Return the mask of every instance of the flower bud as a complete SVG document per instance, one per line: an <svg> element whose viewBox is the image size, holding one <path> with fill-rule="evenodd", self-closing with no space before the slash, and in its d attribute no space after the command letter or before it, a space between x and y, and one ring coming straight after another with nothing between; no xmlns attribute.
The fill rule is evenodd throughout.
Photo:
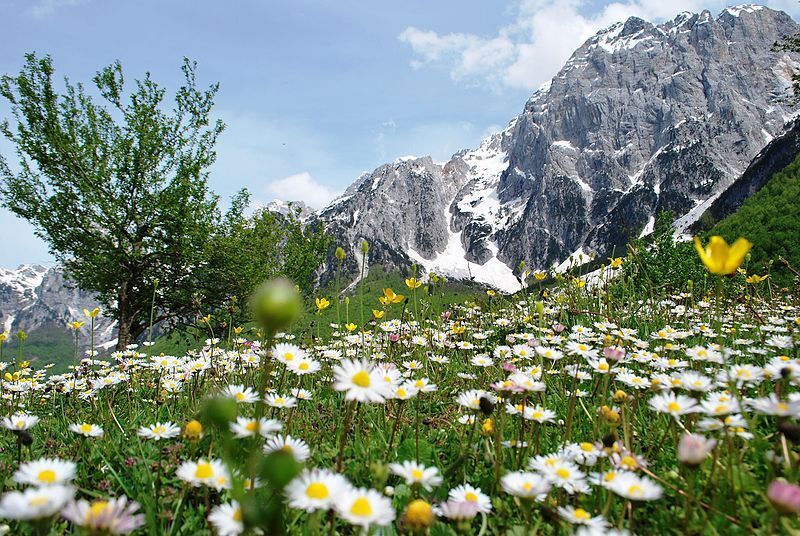
<svg viewBox="0 0 800 536"><path fill-rule="evenodd" d="M363 240L361 244L361 251L364 255L365 254L369 251L369 245L367 241L365 240Z"/></svg>
<svg viewBox="0 0 800 536"><path fill-rule="evenodd" d="M346 254L345 250L341 247L337 247L335 251L335 256L339 261L343 261L345 259L346 255Z"/></svg>
<svg viewBox="0 0 800 536"><path fill-rule="evenodd" d="M402 523L413 532L421 532L432 526L435 521L435 516L430 504L423 500L419 499L410 502L402 518Z"/></svg>
<svg viewBox="0 0 800 536"><path fill-rule="evenodd" d="M299 292L295 286L288 278L276 278L266 282L251 296L250 307L256 321L269 332L273 333L289 326L297 319L302 308L302 304Z"/></svg>
<svg viewBox="0 0 800 536"><path fill-rule="evenodd" d="M680 462L690 467L697 467L704 461L716 445L716 440L707 438L698 434L685 433L680 439L677 450L677 457Z"/></svg>
<svg viewBox="0 0 800 536"><path fill-rule="evenodd" d="M779 514L795 514L800 512L800 486L795 485L781 480L775 480L769 486L767 490L767 496L770 502Z"/></svg>

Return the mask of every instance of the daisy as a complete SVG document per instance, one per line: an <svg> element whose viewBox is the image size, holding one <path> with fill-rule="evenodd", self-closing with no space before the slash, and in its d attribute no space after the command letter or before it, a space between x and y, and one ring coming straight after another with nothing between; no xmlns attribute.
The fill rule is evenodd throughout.
<svg viewBox="0 0 800 536"><path fill-rule="evenodd" d="M389 398L401 400L407 400L413 398L417 395L419 391L415 388L411 382L405 382L407 383L397 386L393 386L392 391L388 397Z"/></svg>
<svg viewBox="0 0 800 536"><path fill-rule="evenodd" d="M295 361L300 361L307 358L306 352L296 345L285 343L280 343L275 346L272 351L272 356L278 361L288 365Z"/></svg>
<svg viewBox="0 0 800 536"><path fill-rule="evenodd" d="M480 488L476 488L468 484L462 484L450 490L448 496L449 500L457 502L467 502L475 504L479 513L489 513L492 509L491 501L489 497L483 493Z"/></svg>
<svg viewBox="0 0 800 536"><path fill-rule="evenodd" d="M394 474L399 476L405 480L407 485L412 486L418 484L423 487L426 491L430 491L441 483L442 479L437 468L433 467L426 468L425 466L414 461L404 461L401 463L393 463L389 464L389 470Z"/></svg>
<svg viewBox="0 0 800 536"><path fill-rule="evenodd" d="M384 381L381 372L368 362L345 359L332 368L335 379L334 389L338 391L346 391L345 400L356 400L363 403L383 403L390 392L392 384Z"/></svg>
<svg viewBox="0 0 800 536"><path fill-rule="evenodd" d="M83 423L81 424L69 424L69 430L77 434L82 435L86 437L102 437L104 433L103 428L99 426L94 424Z"/></svg>
<svg viewBox="0 0 800 536"><path fill-rule="evenodd" d="M258 401L259 397L253 389L242 385L234 384L226 387L222 394L224 397L233 399L238 403L254 403Z"/></svg>
<svg viewBox="0 0 800 536"><path fill-rule="evenodd" d="M391 500L383 496L375 490L363 488L345 490L335 500L335 508L338 515L348 523L366 528L372 525L385 526L390 524L395 518L395 513Z"/></svg>
<svg viewBox="0 0 800 536"><path fill-rule="evenodd" d="M442 517L456 521L468 521L473 519L479 512L479 508L477 503L468 501L462 501L450 500L443 503L434 511Z"/></svg>
<svg viewBox="0 0 800 536"><path fill-rule="evenodd" d="M594 516L594 517L585 510L581 508L576 508L572 506L557 507L559 515L568 522L574 525L581 525L589 527L593 529L600 530L604 529L609 526L609 524L602 515Z"/></svg>
<svg viewBox="0 0 800 536"><path fill-rule="evenodd" d="M469 390L459 394L457 397L457 403L463 407L476 411L480 411L480 398L487 398L491 403L496 403L496 397L492 394L486 391L480 390Z"/></svg>
<svg viewBox="0 0 800 536"><path fill-rule="evenodd" d="M776 393L772 393L767 397L759 398L747 400L747 405L751 407L756 413L781 417L792 416L796 416L800 415L800 400L790 400L785 402L778 399Z"/></svg>
<svg viewBox="0 0 800 536"><path fill-rule="evenodd" d="M293 397L289 396L273 394L269 394L264 397L266 404L272 407L279 408L294 408L297 404L297 399Z"/></svg>
<svg viewBox="0 0 800 536"><path fill-rule="evenodd" d="M51 517L61 510L73 496L76 491L71 486L57 485L29 488L23 491L11 491L4 494L0 500L0 518L16 520L30 520Z"/></svg>
<svg viewBox="0 0 800 536"><path fill-rule="evenodd" d="M582 492L588 489L585 479L585 474L574 464L565 460L560 460L552 464L544 464L542 473L554 486L564 489L570 494L577 492Z"/></svg>
<svg viewBox="0 0 800 536"><path fill-rule="evenodd" d="M182 463L176 470L176 476L194 487L198 487L204 485L214 487L219 479L229 480L228 472L221 460L213 459L210 460L200 459L197 461L187 461Z"/></svg>
<svg viewBox="0 0 800 536"><path fill-rule="evenodd" d="M299 400L310 400L314 397L311 392L305 389L299 388L293 388L291 391L291 395L295 397Z"/></svg>
<svg viewBox="0 0 800 536"><path fill-rule="evenodd" d="M304 470L304 471L287 485L285 491L290 507L311 512L318 510L327 510L332 507L336 498L349 488L349 482L341 475L325 469Z"/></svg>
<svg viewBox="0 0 800 536"><path fill-rule="evenodd" d="M303 358L295 361L291 361L287 366L290 371L298 375L304 375L316 373L321 369L321 365L318 361L308 358Z"/></svg>
<svg viewBox="0 0 800 536"><path fill-rule="evenodd" d="M677 395L671 392L656 394L649 401L650 407L655 411L662 413L667 413L675 417L698 411L698 403L693 399L683 395Z"/></svg>
<svg viewBox="0 0 800 536"><path fill-rule="evenodd" d="M62 510L62 516L77 526L87 529L90 533L117 534L127 534L142 526L145 522L145 515L136 513L140 507L137 502L129 502L126 496L104 500L97 500L91 503L85 500L73 501Z"/></svg>
<svg viewBox="0 0 800 536"><path fill-rule="evenodd" d="M208 521L214 528L218 536L236 536L240 534L244 531L243 517L241 509L237 501L232 501L214 507L208 517Z"/></svg>
<svg viewBox="0 0 800 536"><path fill-rule="evenodd" d="M170 439L178 436L181 432L181 428L172 422L166 422L164 423L158 422L154 425L144 426L139 429L138 435L146 439L151 439L155 441L163 439Z"/></svg>
<svg viewBox="0 0 800 536"><path fill-rule="evenodd" d="M2 424L4 428L14 431L19 431L26 430L36 425L40 420L38 416L26 414L27 413L17 413L11 416L3 418Z"/></svg>
<svg viewBox="0 0 800 536"><path fill-rule="evenodd" d="M269 437L282 430L282 423L274 419L261 418L258 422L257 420L239 416L235 422L230 424L231 430L237 438L251 437L258 434L264 437Z"/></svg>
<svg viewBox="0 0 800 536"><path fill-rule="evenodd" d="M267 454L280 451L285 452L293 456L298 463L304 462L310 455L310 449L307 443L301 439L293 438L289 435L284 436L278 435L267 440L263 450Z"/></svg>
<svg viewBox="0 0 800 536"><path fill-rule="evenodd" d="M646 501L659 499L663 491L661 487L653 481L647 477L641 476L629 472L625 472L619 474L607 487L616 494L626 499L638 501Z"/></svg>
<svg viewBox="0 0 800 536"><path fill-rule="evenodd" d="M76 464L70 461L66 461L55 458L40 458L40 459L22 464L13 476L14 481L21 484L38 486L61 485L70 482L75 478L76 470Z"/></svg>
<svg viewBox="0 0 800 536"><path fill-rule="evenodd" d="M530 472L520 471L505 474L501 479L501 485L504 491L509 494L518 497L532 499L543 500L551 488L551 484L539 474Z"/></svg>

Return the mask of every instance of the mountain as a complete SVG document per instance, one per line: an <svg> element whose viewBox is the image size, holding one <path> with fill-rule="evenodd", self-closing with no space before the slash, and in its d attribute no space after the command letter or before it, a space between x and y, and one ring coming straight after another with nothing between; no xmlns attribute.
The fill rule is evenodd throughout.
<svg viewBox="0 0 800 536"><path fill-rule="evenodd" d="M674 20L658 25L633 17L602 30L579 47L556 76L532 95L521 112L504 130L485 139L477 149L458 152L447 162L434 162L431 157L404 157L359 177L342 196L315 215L342 244L353 247L346 267L351 275L359 273L361 240L370 242L368 263L397 267L418 266L453 278L472 279L510 292L520 288L519 265L523 260L529 268L550 268L582 254L622 253L628 240L651 232L658 212L669 209L680 217L676 225L685 229L742 174L761 149L782 132L794 114L786 98L791 94L792 76L799 65L795 55L770 50L775 42L800 30L786 13L758 6L742 6L725 10L715 18L710 12L679 14ZM330 267L322 279L332 276Z"/></svg>
<svg viewBox="0 0 800 536"><path fill-rule="evenodd" d="M77 320L87 320L87 327L79 331L84 343L90 338L89 322L84 315L83 309L92 309L99 306L94 296L71 285L60 268L48 268L38 265L22 265L15 270L0 268L0 331L8 331L13 334L21 330L29 334L48 332L48 336L63 338L62 333L72 337L72 332L67 329L67 323ZM99 315L95 321L95 345L110 347L116 338L116 323Z"/></svg>

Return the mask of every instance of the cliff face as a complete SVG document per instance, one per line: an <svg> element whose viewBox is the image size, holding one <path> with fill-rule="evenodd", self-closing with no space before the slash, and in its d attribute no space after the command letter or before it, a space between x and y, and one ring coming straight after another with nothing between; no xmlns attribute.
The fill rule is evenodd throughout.
<svg viewBox="0 0 800 536"><path fill-rule="evenodd" d="M685 13L659 26L634 17L613 25L586 41L552 80L533 95L505 130L485 139L478 149L461 151L442 164L428 157L400 159L361 176L341 197L311 218L323 221L341 244L355 246L347 266L351 274L358 272L358 246L365 238L370 244L369 262L401 267L415 262L422 268L455 278L472 279L510 291L520 288L515 273L521 260L533 269L557 265L577 252L605 254L622 249L628 240L650 232L660 210L672 210L679 217L678 226L685 229L742 174L760 150L783 131L793 114L785 98L789 94L797 57L770 51L774 42L799 31L798 25L785 13L755 6L727 9L715 18L710 12Z"/></svg>

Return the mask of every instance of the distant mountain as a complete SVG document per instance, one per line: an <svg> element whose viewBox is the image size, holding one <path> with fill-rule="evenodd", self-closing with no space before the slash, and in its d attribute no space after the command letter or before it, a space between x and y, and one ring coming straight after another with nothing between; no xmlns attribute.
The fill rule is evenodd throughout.
<svg viewBox="0 0 800 536"><path fill-rule="evenodd" d="M0 268L0 331L8 331L12 334L22 330L28 333L47 331L49 335L65 333L74 336L67 326L68 323L77 320L86 320L83 310L98 307L98 303L92 294L78 289L65 279L63 271L59 268L48 268L38 265L23 265L14 270ZM112 347L116 340L116 322L101 316L95 320L95 344L107 348ZM87 320L87 328L82 329L80 333L84 341L88 341L90 334Z"/></svg>
<svg viewBox="0 0 800 536"><path fill-rule="evenodd" d="M316 214L342 245L352 247L347 266L351 275L358 273L361 240L370 242L369 263L403 268L415 262L420 268L456 278L471 279L509 291L520 288L518 265L523 261L531 268L548 268L581 254L623 252L626 242L652 231L657 213L669 209L679 216L678 227L687 228L737 179L766 144L782 133L794 114L788 102L798 56L772 50L773 43L800 30L786 13L758 6L729 7L715 18L709 11L682 14L659 26L635 17L603 29L579 47L558 74L530 97L522 112L504 130L485 139L478 149L461 151L442 164L428 157L399 159L360 176L342 196ZM335 263L331 258L323 282Z"/></svg>

